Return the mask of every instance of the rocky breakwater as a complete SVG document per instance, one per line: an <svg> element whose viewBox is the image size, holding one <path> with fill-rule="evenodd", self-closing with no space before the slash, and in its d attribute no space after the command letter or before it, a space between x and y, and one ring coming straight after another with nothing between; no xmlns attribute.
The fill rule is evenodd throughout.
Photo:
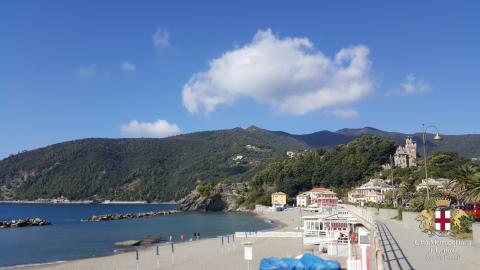
<svg viewBox="0 0 480 270"><path fill-rule="evenodd" d="M117 214L113 214L95 215L90 217L83 221L90 221L94 222L105 221L119 220L128 219L132 219L145 218L161 216L172 215L180 212L182 211L176 210L171 210L167 211L153 211L142 213L135 213Z"/></svg>
<svg viewBox="0 0 480 270"><path fill-rule="evenodd" d="M28 218L26 219L19 219L7 221L0 221L0 228L10 228L29 227L44 226L48 225L52 225L52 223L48 221L38 218Z"/></svg>

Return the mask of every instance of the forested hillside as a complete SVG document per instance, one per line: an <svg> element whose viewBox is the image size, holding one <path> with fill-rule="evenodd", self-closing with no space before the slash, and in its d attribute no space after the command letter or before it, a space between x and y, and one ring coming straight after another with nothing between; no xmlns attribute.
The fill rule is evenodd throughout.
<svg viewBox="0 0 480 270"><path fill-rule="evenodd" d="M284 132L266 130L253 126L246 129L239 128L224 130L193 133L160 139L85 139L61 143L42 148L13 155L0 161L0 199L32 199L65 196L71 199L83 199L95 197L102 199L164 201L182 198L201 181L216 183L226 179L234 182L250 180L254 177L253 186L259 191L272 186L292 194L315 185L336 186L343 187L355 184L384 164L395 149L395 144L403 144L406 134L378 130L373 128L345 129L335 132L323 131L302 135L294 135ZM452 135L439 142L428 141L427 152L450 151L469 158L480 156L480 135ZM290 161L286 155L286 151L303 152ZM421 154L421 141L419 136L414 134ZM257 194L249 200L256 200Z"/></svg>
<svg viewBox="0 0 480 270"><path fill-rule="evenodd" d="M4 198L31 199L65 196L72 199L81 199L96 196L105 199L130 200L151 200L166 201L180 198L193 189L198 181L218 182L227 179L234 181L243 181L249 178L269 161L286 157L285 154L288 149L303 149L306 145L288 137L275 136L266 131L254 127L247 129L237 129L194 133L162 139L87 139L62 143L12 156L0 162L0 193ZM234 160L240 154L242 159Z"/></svg>
<svg viewBox="0 0 480 270"><path fill-rule="evenodd" d="M296 155L293 159L274 162L270 163L266 168L258 172L249 183L250 190L244 199L248 204L259 203L264 203L269 200L269 193L276 191L281 191L287 193L291 198L300 192L308 190L315 186L321 186L333 188L351 187L358 184L376 172L382 170L381 165L387 163L390 155L394 153L396 145L393 141L385 140L372 136L364 136L349 143L326 150L315 150Z"/></svg>

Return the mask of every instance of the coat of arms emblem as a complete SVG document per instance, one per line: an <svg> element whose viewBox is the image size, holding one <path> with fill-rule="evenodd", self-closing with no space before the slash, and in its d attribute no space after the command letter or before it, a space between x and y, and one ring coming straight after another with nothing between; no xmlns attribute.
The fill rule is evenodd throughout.
<svg viewBox="0 0 480 270"><path fill-rule="evenodd" d="M431 236L435 235L444 237L447 236L454 236L452 231L452 227L461 228L461 217L469 217L463 210L459 209L447 210L450 205L451 201L447 199L441 199L436 201L436 210L424 210L420 212L416 219L421 222L419 226L422 232L426 233Z"/></svg>

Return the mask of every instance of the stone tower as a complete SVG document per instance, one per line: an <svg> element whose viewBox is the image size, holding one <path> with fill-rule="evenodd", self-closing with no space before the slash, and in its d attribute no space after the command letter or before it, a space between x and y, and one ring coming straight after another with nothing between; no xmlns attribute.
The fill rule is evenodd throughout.
<svg viewBox="0 0 480 270"><path fill-rule="evenodd" d="M396 151L394 157L394 162L395 166L398 166L404 168L409 167L413 167L417 166L417 158L416 160L417 152L417 148L416 143L413 139L412 137L408 136L407 138L406 136L405 146L399 146Z"/></svg>

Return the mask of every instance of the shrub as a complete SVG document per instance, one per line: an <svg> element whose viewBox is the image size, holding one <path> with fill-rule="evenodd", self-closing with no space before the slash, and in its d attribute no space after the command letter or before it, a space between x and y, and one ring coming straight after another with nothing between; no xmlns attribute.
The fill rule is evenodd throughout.
<svg viewBox="0 0 480 270"><path fill-rule="evenodd" d="M197 187L196 189L201 195L205 197L209 197L213 195L213 184L210 182L201 182Z"/></svg>

